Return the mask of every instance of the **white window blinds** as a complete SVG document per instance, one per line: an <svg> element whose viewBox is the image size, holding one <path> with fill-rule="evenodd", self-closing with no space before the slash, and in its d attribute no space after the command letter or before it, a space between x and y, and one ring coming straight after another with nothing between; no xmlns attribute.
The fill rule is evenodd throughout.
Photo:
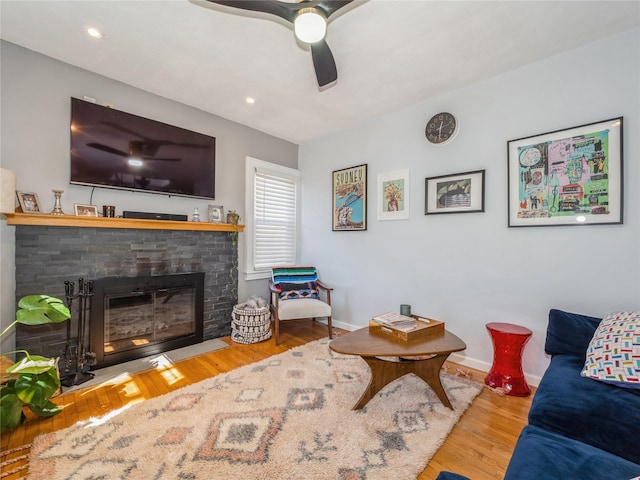
<svg viewBox="0 0 640 480"><path fill-rule="evenodd" d="M281 173L262 168L256 167L254 172L254 252L254 270L270 269L273 265L294 265L296 261L297 212L298 178Z"/></svg>

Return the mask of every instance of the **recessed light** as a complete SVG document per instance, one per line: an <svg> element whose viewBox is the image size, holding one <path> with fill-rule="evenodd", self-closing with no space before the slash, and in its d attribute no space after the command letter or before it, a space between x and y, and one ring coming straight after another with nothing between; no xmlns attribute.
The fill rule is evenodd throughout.
<svg viewBox="0 0 640 480"><path fill-rule="evenodd" d="M252 97L248 97L245 99L246 103L250 104L254 104L255 103L255 99Z"/></svg>
<svg viewBox="0 0 640 480"><path fill-rule="evenodd" d="M87 34L92 37L97 39L101 39L104 36L101 31L94 27L87 27L86 30Z"/></svg>

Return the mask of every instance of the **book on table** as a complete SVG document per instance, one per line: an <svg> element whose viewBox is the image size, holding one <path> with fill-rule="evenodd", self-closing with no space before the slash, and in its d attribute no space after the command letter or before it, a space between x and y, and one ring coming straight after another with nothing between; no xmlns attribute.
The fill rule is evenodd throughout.
<svg viewBox="0 0 640 480"><path fill-rule="evenodd" d="M417 321L413 318L391 311L372 317L372 321L390 328L406 332L413 330L417 325Z"/></svg>
<svg viewBox="0 0 640 480"><path fill-rule="evenodd" d="M373 334L389 338L392 338L404 341L408 341L444 335L445 331L445 325L443 321L436 320L416 315L412 315L412 319L415 323L414 327L406 329L406 328L398 329L391 321L391 324L384 324L383 319L389 323L389 318L379 318L388 315L384 314L378 317L378 320L374 316L369 323L369 331Z"/></svg>

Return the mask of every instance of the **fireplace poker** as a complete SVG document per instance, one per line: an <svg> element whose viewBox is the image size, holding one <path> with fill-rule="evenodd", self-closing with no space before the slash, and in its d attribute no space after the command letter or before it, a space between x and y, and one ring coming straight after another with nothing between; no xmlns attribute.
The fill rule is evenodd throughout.
<svg viewBox="0 0 640 480"><path fill-rule="evenodd" d="M64 358L64 377L68 376L70 372L71 364L71 322L69 319L66 326L66 340L64 352L63 356ZM70 311L73 302L74 288L74 282L64 281L65 291L66 306Z"/></svg>
<svg viewBox="0 0 640 480"><path fill-rule="evenodd" d="M79 385L93 378L95 374L83 371L87 363L87 355L84 344L85 336L85 330L87 303L87 297L93 295L93 281L85 282L83 278L79 278L78 283L78 314L79 312L76 350L76 373L65 378L61 383L65 386Z"/></svg>

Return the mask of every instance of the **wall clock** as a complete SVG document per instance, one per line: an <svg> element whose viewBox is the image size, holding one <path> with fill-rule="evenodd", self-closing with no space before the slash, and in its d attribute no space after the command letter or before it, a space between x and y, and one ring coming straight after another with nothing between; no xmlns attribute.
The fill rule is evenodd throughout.
<svg viewBox="0 0 640 480"><path fill-rule="evenodd" d="M433 116L428 122L425 129L425 136L429 142L435 145L443 145L452 141L458 132L459 128L459 124L456 118L453 114L446 112L442 112Z"/></svg>

